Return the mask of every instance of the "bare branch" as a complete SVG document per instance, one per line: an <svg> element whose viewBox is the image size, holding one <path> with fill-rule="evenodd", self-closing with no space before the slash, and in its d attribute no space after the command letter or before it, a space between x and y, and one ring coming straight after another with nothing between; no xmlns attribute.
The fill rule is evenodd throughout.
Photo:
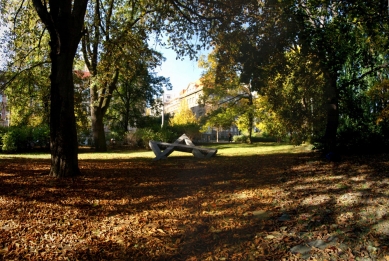
<svg viewBox="0 0 389 261"><path fill-rule="evenodd" d="M2 90L6 89L17 77L23 73L31 70L37 67L41 66L45 64L49 64L52 62L48 61L44 61L35 64L29 67L19 71L15 73L12 77L5 81L1 83L0 88ZM5 72L3 72L3 75L0 78L4 79L7 77L3 76L4 74L5 76Z"/></svg>

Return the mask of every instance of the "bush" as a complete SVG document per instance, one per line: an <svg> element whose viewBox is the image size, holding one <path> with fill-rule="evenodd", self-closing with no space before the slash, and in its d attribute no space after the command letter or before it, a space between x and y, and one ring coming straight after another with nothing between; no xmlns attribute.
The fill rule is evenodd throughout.
<svg viewBox="0 0 389 261"><path fill-rule="evenodd" d="M2 136L2 151L6 153L10 153L15 152L17 151L16 140L15 136L12 132L8 132Z"/></svg>
<svg viewBox="0 0 389 261"><path fill-rule="evenodd" d="M186 124L179 124L173 125L168 127L174 135L173 141L174 141L183 134L185 134L192 140L198 139L200 139L201 135L200 132L200 128L199 124L195 123L188 123Z"/></svg>
<svg viewBox="0 0 389 261"><path fill-rule="evenodd" d="M7 133L3 135L2 140L2 151L8 153L18 152L23 151L30 147L32 140L31 128L27 127L10 127Z"/></svg>
<svg viewBox="0 0 389 261"><path fill-rule="evenodd" d="M233 141L239 143L246 143L248 139L248 136L244 135L234 135L233 137Z"/></svg>
<svg viewBox="0 0 389 261"><path fill-rule="evenodd" d="M49 140L49 128L43 125L35 127L25 126L17 126L9 127L5 129L1 129L1 147L2 151L7 153L22 152L31 149L36 145L43 147L47 147Z"/></svg>
<svg viewBox="0 0 389 261"><path fill-rule="evenodd" d="M145 128L143 129L139 129L135 132L135 136L137 141L138 146L143 148L150 149L149 146L149 142L150 140L157 141L172 142L172 138L173 140L175 135L173 132L166 128L164 128L158 131L154 131L153 129L149 128Z"/></svg>
<svg viewBox="0 0 389 261"><path fill-rule="evenodd" d="M0 129L0 150L3 144L2 141L3 134L4 136L8 131L8 127L5 127L1 126Z"/></svg>
<svg viewBox="0 0 389 261"><path fill-rule="evenodd" d="M39 146L43 148L48 148L50 140L50 130L48 126L46 125L40 125L42 126L38 126L32 129L32 139L35 145L35 146Z"/></svg>

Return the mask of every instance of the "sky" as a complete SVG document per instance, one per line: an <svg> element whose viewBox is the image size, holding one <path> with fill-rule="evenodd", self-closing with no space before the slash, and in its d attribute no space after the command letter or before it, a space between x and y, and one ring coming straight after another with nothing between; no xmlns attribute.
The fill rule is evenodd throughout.
<svg viewBox="0 0 389 261"><path fill-rule="evenodd" d="M191 82L196 82L201 77L202 69L198 68L198 64L196 60L191 60L187 56L182 62L180 59L176 60L176 54L173 50L167 49L155 48L163 54L166 60L159 69L156 70L159 76L169 77L173 88L170 92L165 90L165 94L166 93L178 94L181 90L186 88ZM201 53L198 55L205 54L207 53Z"/></svg>

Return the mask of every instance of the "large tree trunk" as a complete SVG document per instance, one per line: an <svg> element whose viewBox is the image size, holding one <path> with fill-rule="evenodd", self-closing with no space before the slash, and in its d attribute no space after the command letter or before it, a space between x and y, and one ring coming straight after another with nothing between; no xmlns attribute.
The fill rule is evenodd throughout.
<svg viewBox="0 0 389 261"><path fill-rule="evenodd" d="M50 137L51 159L51 166L50 175L57 177L71 177L79 175L80 173L78 165L78 147L75 116L74 113L74 91L72 70L73 56L67 54L57 55L53 52L52 57L51 91Z"/></svg>
<svg viewBox="0 0 389 261"><path fill-rule="evenodd" d="M51 158L51 166L50 175L57 177L71 177L79 175L80 171L78 165L78 148L76 126L74 111L73 63L75 54L82 35L83 23L88 0L63 0L59 1L53 0L45 1L44 3L40 0L33 0L33 5L41 20L45 25L50 35L50 56L52 65L50 78L51 82L50 140Z"/></svg>

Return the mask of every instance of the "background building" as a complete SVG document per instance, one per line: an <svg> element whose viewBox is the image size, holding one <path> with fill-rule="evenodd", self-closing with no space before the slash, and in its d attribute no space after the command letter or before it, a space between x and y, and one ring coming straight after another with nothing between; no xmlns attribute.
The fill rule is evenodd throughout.
<svg viewBox="0 0 389 261"><path fill-rule="evenodd" d="M7 99L3 92L0 91L0 126L9 126L10 114L7 107Z"/></svg>
<svg viewBox="0 0 389 261"><path fill-rule="evenodd" d="M200 81L189 83L187 87L179 92L177 95L169 97L169 100L165 95L164 100L164 110L165 114L169 114L172 116L180 110L181 103L185 100L185 101L188 106L192 111L197 118L206 115L207 110L211 110L211 107L206 105L200 105L199 100L203 92L203 87ZM201 141L208 142L218 140L222 140L227 141L229 133L232 135L238 135L240 130L234 125L228 129L220 130L216 130L216 128L209 128L206 132L201 134Z"/></svg>

